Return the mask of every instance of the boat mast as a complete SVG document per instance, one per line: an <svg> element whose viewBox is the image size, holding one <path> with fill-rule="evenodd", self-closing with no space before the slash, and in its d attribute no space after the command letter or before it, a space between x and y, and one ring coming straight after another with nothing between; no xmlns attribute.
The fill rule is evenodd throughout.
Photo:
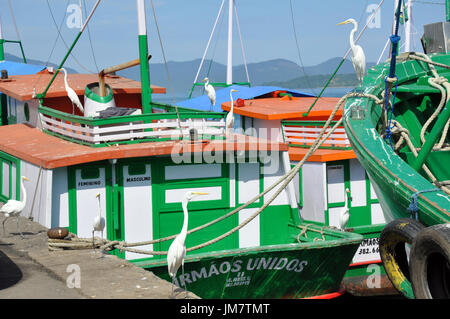
<svg viewBox="0 0 450 319"><path fill-rule="evenodd" d="M412 27L412 0L408 0L406 4L406 9L404 13L404 19L406 20L407 17L407 21L405 21L405 47L404 51L407 52L411 52L412 50L411 45L412 35L411 31Z"/></svg>
<svg viewBox="0 0 450 319"><path fill-rule="evenodd" d="M151 92L149 71L148 50L148 45L147 32L146 21L145 0L137 0L138 29L139 54L140 60L141 91L142 91L141 95L142 109L143 113L152 113L151 101Z"/></svg>
<svg viewBox="0 0 450 319"><path fill-rule="evenodd" d="M4 61L5 60L4 51L4 43L5 41L3 37L2 30L2 25L1 16L0 19L0 61Z"/></svg>
<svg viewBox="0 0 450 319"><path fill-rule="evenodd" d="M226 84L228 85L232 85L232 40L233 20L233 14L234 0L229 0L228 24L228 41L227 62L227 69Z"/></svg>

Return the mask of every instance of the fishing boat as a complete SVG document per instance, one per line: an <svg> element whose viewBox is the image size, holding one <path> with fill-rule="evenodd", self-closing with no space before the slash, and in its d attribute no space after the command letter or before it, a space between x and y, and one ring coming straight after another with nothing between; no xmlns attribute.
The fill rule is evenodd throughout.
<svg viewBox="0 0 450 319"><path fill-rule="evenodd" d="M385 219L378 200L368 177L352 149L342 125L312 154L294 179L296 200L302 220L306 223L335 228L362 235L364 239L353 257L342 283L342 287L348 293L360 296L397 294L387 277L381 262L378 245L379 235L385 225ZM287 90L279 90L267 97L239 100L233 108L240 126L237 130L245 134L287 143L289 147L290 166L294 166L304 158L326 121L341 98L325 97L318 98L313 109L309 109L317 97L296 96ZM349 221L344 225L340 226L340 216L347 206L349 213ZM333 124L342 117L342 110L338 110L333 120ZM221 104L224 111L230 111L231 102ZM346 189L350 190L346 197Z"/></svg>
<svg viewBox="0 0 450 319"><path fill-rule="evenodd" d="M23 213L48 228L64 227L76 236L63 240L65 245L91 238L94 245L128 260L205 298L299 298L329 296L339 291L342 278L363 236L305 223L300 220L293 183L288 181L291 171L288 156L288 146L284 143L234 133L226 134L225 112L206 112L152 102L152 94L165 92L165 88L150 85L145 13L145 1L137 0L139 35L139 59L105 69L99 74L62 74L64 64L100 3L98 0L58 68L36 75L11 76L9 81L0 82L0 91L17 105L17 112L30 115L18 117L17 124L0 126L1 201L13 198L26 201ZM168 277L167 250L184 223L182 201L184 194L191 191L209 193L189 203L189 229L186 242L188 252L184 262L184 272L179 271L173 279ZM141 66L141 81L137 82L112 74L116 71L137 63ZM93 220L99 215L105 219L105 238L94 238ZM20 176L27 176L30 181L24 183ZM49 246L55 247L59 244L49 240ZM76 98L85 102L80 108Z"/></svg>
<svg viewBox="0 0 450 319"><path fill-rule="evenodd" d="M391 38L393 50L389 60L370 69L357 90L358 94L347 99L344 110L344 123L348 138L360 162L366 170L379 200L387 223L380 236L380 254L387 273L395 288L408 298L450 298L450 256L450 200L449 185L450 173L448 165L449 145L448 129L450 110L448 102L449 89L448 80L450 76L449 66L450 62L448 43L449 13L450 3L446 0L447 21L425 25L422 40L424 53L408 52L397 55L399 10L396 15L397 28Z"/></svg>

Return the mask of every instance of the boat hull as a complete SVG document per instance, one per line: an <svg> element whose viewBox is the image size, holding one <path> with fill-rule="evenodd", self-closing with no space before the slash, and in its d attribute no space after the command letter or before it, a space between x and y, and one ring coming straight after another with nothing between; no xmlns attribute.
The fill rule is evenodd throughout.
<svg viewBox="0 0 450 319"><path fill-rule="evenodd" d="M362 238L361 236L356 234L343 233L342 238L304 243L255 247L187 256L184 265L184 276L180 267L176 276L175 284L184 288L186 283L187 289L202 298L225 298L229 299L240 298L304 298L332 293L339 290L341 281ZM151 271L163 279L170 281L165 260L141 264L141 266Z"/></svg>

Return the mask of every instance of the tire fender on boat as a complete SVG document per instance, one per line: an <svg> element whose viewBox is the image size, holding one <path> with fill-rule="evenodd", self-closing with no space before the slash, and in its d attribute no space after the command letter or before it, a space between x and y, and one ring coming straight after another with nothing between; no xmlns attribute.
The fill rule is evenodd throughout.
<svg viewBox="0 0 450 319"><path fill-rule="evenodd" d="M406 244L412 245L413 240L424 227L421 223L415 220L407 218L399 218L387 224L381 233L379 242L380 254L385 270L394 287L407 298L413 299L414 295L410 278L407 254L406 251Z"/></svg>
<svg viewBox="0 0 450 319"><path fill-rule="evenodd" d="M419 232L413 242L410 257L410 268L412 285L415 297L419 299L450 299L450 223L445 224L440 224L428 227Z"/></svg>

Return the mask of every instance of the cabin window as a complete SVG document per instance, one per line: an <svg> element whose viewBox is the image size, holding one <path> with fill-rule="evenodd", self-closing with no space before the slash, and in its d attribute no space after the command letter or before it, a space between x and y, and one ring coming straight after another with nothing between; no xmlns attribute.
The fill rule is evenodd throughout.
<svg viewBox="0 0 450 319"><path fill-rule="evenodd" d="M15 124L17 121L17 100L10 97L8 97L8 124Z"/></svg>
<svg viewBox="0 0 450 319"><path fill-rule="evenodd" d="M97 167L85 167L81 169L81 178L84 179L98 179L100 176L100 169Z"/></svg>
<svg viewBox="0 0 450 319"><path fill-rule="evenodd" d="M25 120L28 122L30 119L30 114L29 105L30 104L26 103L24 105L24 110Z"/></svg>
<svg viewBox="0 0 450 319"><path fill-rule="evenodd" d="M136 163L134 164L130 164L128 167L128 174L131 175L144 175L146 172L146 165L143 163Z"/></svg>

